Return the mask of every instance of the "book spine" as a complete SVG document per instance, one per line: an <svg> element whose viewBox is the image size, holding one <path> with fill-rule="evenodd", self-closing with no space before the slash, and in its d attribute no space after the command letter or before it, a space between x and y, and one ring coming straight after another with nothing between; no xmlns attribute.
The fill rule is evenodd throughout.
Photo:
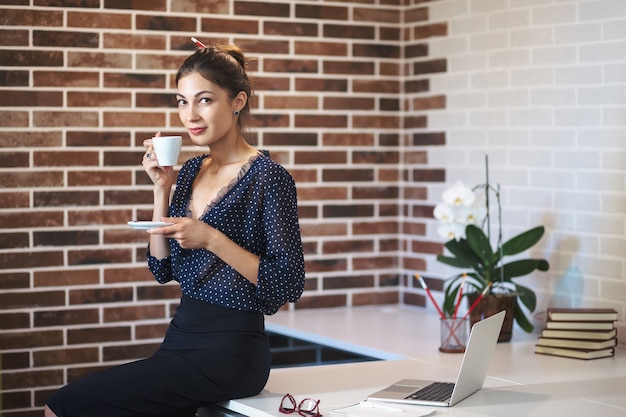
<svg viewBox="0 0 626 417"><path fill-rule="evenodd" d="M611 350L598 355L586 354L577 349L573 349L557 348L553 350L549 349L545 349L539 345L535 349L535 353L545 355L562 357L586 360L601 359L602 358L613 357L615 353L615 349L611 349Z"/></svg>
<svg viewBox="0 0 626 417"><path fill-rule="evenodd" d="M611 330L615 328L615 322L611 321L557 321L548 319L546 323L546 328L550 329L561 330Z"/></svg>
<svg viewBox="0 0 626 417"><path fill-rule="evenodd" d="M604 331L592 330L561 330L547 329L547 328L542 331L542 337L572 339L595 340L608 340L616 336L615 330L610 331L608 332Z"/></svg>
<svg viewBox="0 0 626 417"><path fill-rule="evenodd" d="M552 320L557 321L616 321L618 317L617 311L613 309L604 309L600 308L596 309L590 308L549 308L547 311L547 317Z"/></svg>
<svg viewBox="0 0 626 417"><path fill-rule="evenodd" d="M574 339L552 338L541 337L537 340L539 345L554 347L596 350L613 347L617 345L617 339L615 338L604 341Z"/></svg>

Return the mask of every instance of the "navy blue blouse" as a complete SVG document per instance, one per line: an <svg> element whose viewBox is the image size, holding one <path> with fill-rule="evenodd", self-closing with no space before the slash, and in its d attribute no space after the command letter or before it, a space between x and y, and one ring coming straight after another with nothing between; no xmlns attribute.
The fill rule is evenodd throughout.
<svg viewBox="0 0 626 417"><path fill-rule="evenodd" d="M170 256L163 259L154 258L148 249L148 267L160 284L174 280L179 281L183 295L225 307L246 311L255 311L265 314L275 314L286 302L295 302L303 292L305 275L302 244L297 214L297 202L295 182L286 169L269 158L269 154L265 152L253 160L245 172L235 183L228 187L220 198L209 206L200 220L219 230L240 246L260 257L257 286L253 284L207 249L182 249L175 239L169 239ZM207 155L191 158L181 167L169 211L170 217L184 217L189 215L188 210L192 192L192 185Z"/></svg>

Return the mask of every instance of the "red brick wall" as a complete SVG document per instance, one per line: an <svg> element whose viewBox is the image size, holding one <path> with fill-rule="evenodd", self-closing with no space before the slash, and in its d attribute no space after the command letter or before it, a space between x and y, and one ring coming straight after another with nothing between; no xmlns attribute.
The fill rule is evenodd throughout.
<svg viewBox="0 0 626 417"><path fill-rule="evenodd" d="M422 217L432 217L425 203L427 182L444 181L444 171L428 167L426 149L446 143L444 132L428 132L425 110L445 107L445 97L430 96L428 75L446 71L446 60L429 56L424 38L446 35L446 24L428 22L427 1L385 0L328 2L166 1L94 0L0 0L0 339L3 416L38 416L47 394L87 372L150 354L159 342L180 293L175 285L156 285L145 266L146 234L126 227L126 221L151 217L151 186L140 165L143 140L156 132L184 134L175 109L173 76L180 62L195 48L188 38L237 42L254 60L250 69L256 88L250 142L267 150L290 170L298 185L302 231L306 254L307 280L306 292L295 308L309 308L406 302L424 306L423 294L412 291L411 272L425 268L422 254L441 250L441 244L426 245L411 238L426 233ZM187 142L182 159L201 152Z"/></svg>

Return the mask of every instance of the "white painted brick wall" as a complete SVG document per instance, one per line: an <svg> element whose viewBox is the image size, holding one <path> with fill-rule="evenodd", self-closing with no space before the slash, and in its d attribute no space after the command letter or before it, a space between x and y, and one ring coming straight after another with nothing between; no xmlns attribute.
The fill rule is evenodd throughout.
<svg viewBox="0 0 626 417"><path fill-rule="evenodd" d="M549 273L524 277L524 282L539 290L539 312L554 302L572 305L615 307L626 319L626 0L574 0L565 2L545 0L442 0L429 5L431 19L449 22L450 36L429 40L430 52L447 58L449 72L433 77L430 94L446 94L448 108L429 112L429 126L447 132L447 146L428 150L430 165L447 167L447 186L460 178L470 185L484 182L484 154L489 155L491 181L501 185L506 238L540 223L547 227L547 235L530 253L548 258L552 265ZM429 194L433 204L438 202L445 185L431 185ZM450 271L436 263L434 256L428 260L428 269L442 273ZM435 220L428 224L428 235L437 241Z"/></svg>

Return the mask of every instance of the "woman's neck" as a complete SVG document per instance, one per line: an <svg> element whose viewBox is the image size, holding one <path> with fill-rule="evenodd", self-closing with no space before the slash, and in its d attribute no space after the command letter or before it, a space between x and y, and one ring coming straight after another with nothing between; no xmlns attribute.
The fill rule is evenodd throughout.
<svg viewBox="0 0 626 417"><path fill-rule="evenodd" d="M231 145L226 147L220 146L210 146L210 157L212 169L216 170L223 166L234 164L247 160L258 152L255 148L250 146L241 136L234 147Z"/></svg>

